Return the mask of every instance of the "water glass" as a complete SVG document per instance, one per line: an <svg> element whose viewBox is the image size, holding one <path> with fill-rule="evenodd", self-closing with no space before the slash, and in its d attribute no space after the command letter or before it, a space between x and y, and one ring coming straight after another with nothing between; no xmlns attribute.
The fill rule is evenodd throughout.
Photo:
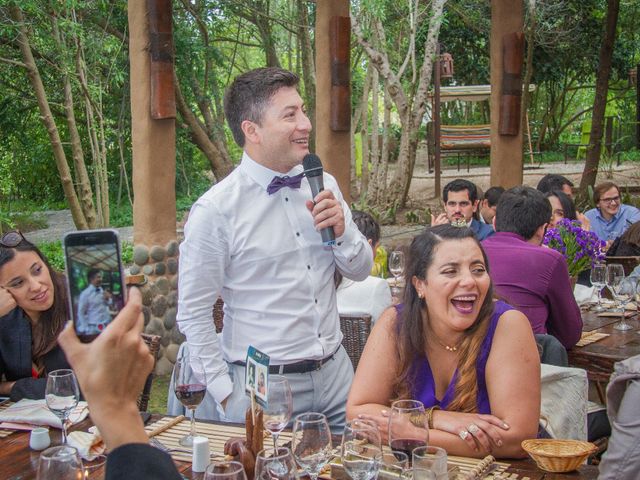
<svg viewBox="0 0 640 480"><path fill-rule="evenodd" d="M265 449L259 452L256 458L255 473L254 479L258 480L298 480L298 470L292 452L287 448L281 447L276 450L270 449ZM277 452L274 456L274 451Z"/></svg>
<svg viewBox="0 0 640 480"><path fill-rule="evenodd" d="M606 283L606 272L607 268L606 264L602 263L597 263L592 266L590 273L590 282L596 289L598 297L598 301L597 306L592 310L596 312L601 312L605 310L601 302L601 290L605 287Z"/></svg>
<svg viewBox="0 0 640 480"><path fill-rule="evenodd" d="M345 425L342 440L341 452L342 464L348 475L354 480L370 480L376 477L382 460L382 450L379 430L375 424L369 421L358 419L349 422Z"/></svg>
<svg viewBox="0 0 640 480"><path fill-rule="evenodd" d="M425 446L414 449L412 454L413 464L414 480L423 480L433 478L437 480L445 480L448 478L447 459L447 453L443 448L432 446ZM431 474L435 475L434 478Z"/></svg>
<svg viewBox="0 0 640 480"><path fill-rule="evenodd" d="M405 261L404 252L399 250L391 252L388 262L389 269L390 273L394 276L395 280L394 284L398 285L399 280L402 276L404 272L405 265Z"/></svg>
<svg viewBox="0 0 640 480"><path fill-rule="evenodd" d="M41 454L38 461L37 480L49 480L53 479L60 480L76 480L84 477L82 461L78 452L75 448L67 445L62 445L49 448Z"/></svg>
<svg viewBox="0 0 640 480"><path fill-rule="evenodd" d="M296 416L293 428L292 448L294 456L298 464L302 468L307 472L311 480L316 480L323 467L328 463L332 456L332 451L331 434L328 422L326 416L320 413L307 413Z"/></svg>
<svg viewBox="0 0 640 480"><path fill-rule="evenodd" d="M83 462L83 467L84 474L83 479L98 480L104 479L105 474L106 462L107 458L106 455L98 455L92 460Z"/></svg>
<svg viewBox="0 0 640 480"><path fill-rule="evenodd" d="M398 451L394 451L390 453L383 453L379 477L383 476L403 479L408 477L410 472L409 464L410 465L409 457L406 453Z"/></svg>
<svg viewBox="0 0 640 480"><path fill-rule="evenodd" d="M79 389L76 377L74 373L71 369L60 369L52 371L48 375L45 390L45 400L48 408L61 420L62 440L63 445L67 443L67 431L66 426L67 420L72 410L77 406L80 396Z"/></svg>
<svg viewBox="0 0 640 480"><path fill-rule="evenodd" d="M224 461L222 462L213 462L207 466L204 475L204 480L247 480L246 474L243 465L237 461Z"/></svg>
<svg viewBox="0 0 640 480"><path fill-rule="evenodd" d="M623 265L614 263L607 265L606 282L607 287L610 289L616 303L616 307L621 313L621 321L614 326L613 329L624 331L634 328L626 322L625 315L625 306L631 296L630 294L626 293L629 287L625 278Z"/></svg>

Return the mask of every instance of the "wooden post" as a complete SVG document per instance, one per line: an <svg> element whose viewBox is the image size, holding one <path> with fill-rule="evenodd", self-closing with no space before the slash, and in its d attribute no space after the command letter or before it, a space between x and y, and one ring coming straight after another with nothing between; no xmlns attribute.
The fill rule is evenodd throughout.
<svg viewBox="0 0 640 480"><path fill-rule="evenodd" d="M636 148L640 151L640 77L640 62L636 67L636 80L635 84L636 92Z"/></svg>
<svg viewBox="0 0 640 480"><path fill-rule="evenodd" d="M350 126L345 130L335 130L331 128L332 112L332 88L344 83L344 72L340 78L341 82L332 82L331 31L331 17L349 17L349 0L323 0L317 3L315 36L316 48L316 123L315 128L316 152L322 161L325 170L335 176L346 202L350 204L350 147L351 137ZM349 105L349 117L350 115L350 90L343 85L339 88L340 100L335 105ZM340 19L333 22L344 25L348 20ZM339 116L343 119L344 111ZM344 128L342 120L340 127ZM340 68L336 66L335 71Z"/></svg>
<svg viewBox="0 0 640 480"><path fill-rule="evenodd" d="M147 14L147 2L132 0L127 3L130 34L130 56L132 132L134 205L133 209L134 229L134 242L138 243L163 245L176 238L175 163L175 123L174 119L154 120L151 116L151 106L150 57L148 49L150 44ZM172 3L166 2L169 9Z"/></svg>
<svg viewBox="0 0 640 480"><path fill-rule="evenodd" d="M491 185L509 188L523 183L523 147L522 128L518 128L517 135L500 135L499 130L501 87L503 83L503 35L523 31L523 0L492 0L490 51L491 77ZM519 118L515 121L520 122Z"/></svg>

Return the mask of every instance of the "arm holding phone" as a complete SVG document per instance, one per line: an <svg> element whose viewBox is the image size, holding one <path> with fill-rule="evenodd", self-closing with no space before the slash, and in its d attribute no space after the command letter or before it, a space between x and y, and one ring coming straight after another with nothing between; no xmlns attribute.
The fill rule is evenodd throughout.
<svg viewBox="0 0 640 480"><path fill-rule="evenodd" d="M89 404L90 414L110 452L107 461L106 479L181 479L170 457L166 454L148 445L148 438L138 411L136 401L147 377L154 365L154 360L140 334L143 328L141 297L139 291L135 288L130 291L129 301L120 313L92 343L81 343L70 323L59 336L59 342L76 374L82 391Z"/></svg>

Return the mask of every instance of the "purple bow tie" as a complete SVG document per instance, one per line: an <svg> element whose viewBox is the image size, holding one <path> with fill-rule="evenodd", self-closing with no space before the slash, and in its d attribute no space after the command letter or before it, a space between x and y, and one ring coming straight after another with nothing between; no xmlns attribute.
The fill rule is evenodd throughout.
<svg viewBox="0 0 640 480"><path fill-rule="evenodd" d="M304 173L299 174L291 177L287 176L275 176L267 187L267 192L270 196L275 193L284 187L287 187L296 189L300 188L301 183Z"/></svg>

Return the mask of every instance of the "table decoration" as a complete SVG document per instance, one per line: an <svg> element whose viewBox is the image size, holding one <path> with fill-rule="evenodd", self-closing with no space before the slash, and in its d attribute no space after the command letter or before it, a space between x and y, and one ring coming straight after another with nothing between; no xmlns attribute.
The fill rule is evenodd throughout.
<svg viewBox="0 0 640 480"><path fill-rule="evenodd" d="M605 254L604 250L605 242L600 241L595 233L581 229L580 222L575 220L563 219L557 223L556 228L551 228L547 230L543 240L543 244L561 253L566 259L570 277L575 277L580 273L591 268L591 266L604 260Z"/></svg>

